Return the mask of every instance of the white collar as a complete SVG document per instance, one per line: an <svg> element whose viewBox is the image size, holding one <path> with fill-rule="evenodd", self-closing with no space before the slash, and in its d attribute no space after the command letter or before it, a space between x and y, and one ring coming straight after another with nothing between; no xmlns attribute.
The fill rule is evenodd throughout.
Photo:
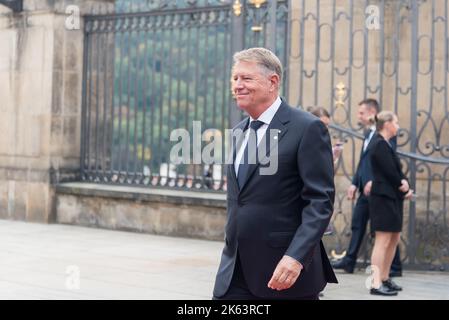
<svg viewBox="0 0 449 320"><path fill-rule="evenodd" d="M272 105L263 112L258 118L259 119L255 119L251 117L250 116L250 121L258 120L263 122L268 125L270 124L274 116L282 103L282 101L279 96L277 98Z"/></svg>

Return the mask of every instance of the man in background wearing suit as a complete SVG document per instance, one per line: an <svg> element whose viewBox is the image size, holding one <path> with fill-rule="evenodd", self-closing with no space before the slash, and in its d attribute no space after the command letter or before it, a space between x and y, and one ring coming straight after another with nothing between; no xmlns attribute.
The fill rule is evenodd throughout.
<svg viewBox="0 0 449 320"><path fill-rule="evenodd" d="M328 132L324 124L317 118L301 110L292 108L279 98L279 92L282 76L282 66L279 60L271 51L261 48L254 48L235 53L232 74L232 89L238 106L250 115L232 130L243 130L242 140L234 149L233 163L227 167L227 222L225 232L225 244L216 278L213 295L215 299L316 299L328 282L337 282L321 240L333 212L334 191L332 149ZM255 134L258 148L267 143L266 154L259 155L253 164L245 159L251 159L250 134ZM272 174L263 174L261 157L277 161L277 170ZM272 137L272 131L278 133Z"/></svg>
<svg viewBox="0 0 449 320"><path fill-rule="evenodd" d="M353 273L356 263L359 250L364 238L369 218L368 198L372 184L372 170L370 157L371 147L370 142L376 131L374 120L375 115L380 112L379 103L374 99L367 99L360 102L357 116L359 122L364 128L364 139L358 165L351 184L347 191L347 196L349 200L353 200L358 190L360 193L353 212L351 224L351 229L352 233L349 246L346 255L341 259L332 263L332 266L336 269L342 269L348 273ZM399 252L397 248L391 270L394 276L402 273L402 267ZM396 150L396 138L389 141Z"/></svg>

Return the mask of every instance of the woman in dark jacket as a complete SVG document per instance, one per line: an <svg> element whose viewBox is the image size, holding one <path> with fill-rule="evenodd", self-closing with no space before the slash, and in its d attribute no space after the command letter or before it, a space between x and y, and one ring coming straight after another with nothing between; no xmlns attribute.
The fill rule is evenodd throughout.
<svg viewBox="0 0 449 320"><path fill-rule="evenodd" d="M372 230L375 232L375 241L371 259L373 271L373 282L370 294L391 296L396 295L402 288L395 284L388 276L395 251L400 239L400 233L402 229L403 217L403 200L411 198L413 192L410 188L407 180L401 169L401 165L398 156L388 141L396 135L399 128L398 119L394 113L389 111L380 112L376 117L376 125L377 133L373 138L371 160L372 165L373 181L369 199L369 206L371 225Z"/></svg>

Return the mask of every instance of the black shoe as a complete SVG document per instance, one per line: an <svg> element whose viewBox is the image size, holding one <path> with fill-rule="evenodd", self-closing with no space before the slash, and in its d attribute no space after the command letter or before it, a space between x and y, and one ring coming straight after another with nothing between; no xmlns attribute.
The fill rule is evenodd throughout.
<svg viewBox="0 0 449 320"><path fill-rule="evenodd" d="M390 270L389 275L390 278L395 277L402 277L402 271L400 270Z"/></svg>
<svg viewBox="0 0 449 320"><path fill-rule="evenodd" d="M394 282L390 277L388 280L382 281L383 285L384 285L390 289L396 291L402 291L402 287L401 287Z"/></svg>
<svg viewBox="0 0 449 320"><path fill-rule="evenodd" d="M354 266L343 259L341 259L331 263L332 267L335 269L342 269L346 272L352 274L354 271Z"/></svg>
<svg viewBox="0 0 449 320"><path fill-rule="evenodd" d="M395 296L399 293L397 291L389 289L388 287L383 284L378 288L371 288L370 290L370 294L374 295L391 296Z"/></svg>

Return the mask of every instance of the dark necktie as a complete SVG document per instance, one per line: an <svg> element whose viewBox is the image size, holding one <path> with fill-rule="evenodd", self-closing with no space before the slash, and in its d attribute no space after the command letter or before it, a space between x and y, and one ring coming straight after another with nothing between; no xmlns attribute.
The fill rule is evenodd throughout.
<svg viewBox="0 0 449 320"><path fill-rule="evenodd" d="M363 132L364 136L364 140L368 139L371 132L371 129L364 129Z"/></svg>
<svg viewBox="0 0 449 320"><path fill-rule="evenodd" d="M257 157L257 131L264 123L264 122L257 120L250 122L250 129L254 130L255 135L256 139L256 147L255 149L252 145L251 149L249 154L249 147L251 140L252 142L251 137L252 132L250 131L248 139L247 144L244 150L243 156L240 162L238 169L238 173L237 178L240 189L243 185L246 179L249 168L249 159L253 158L256 159L255 157L250 157L253 156L253 152L255 152Z"/></svg>

